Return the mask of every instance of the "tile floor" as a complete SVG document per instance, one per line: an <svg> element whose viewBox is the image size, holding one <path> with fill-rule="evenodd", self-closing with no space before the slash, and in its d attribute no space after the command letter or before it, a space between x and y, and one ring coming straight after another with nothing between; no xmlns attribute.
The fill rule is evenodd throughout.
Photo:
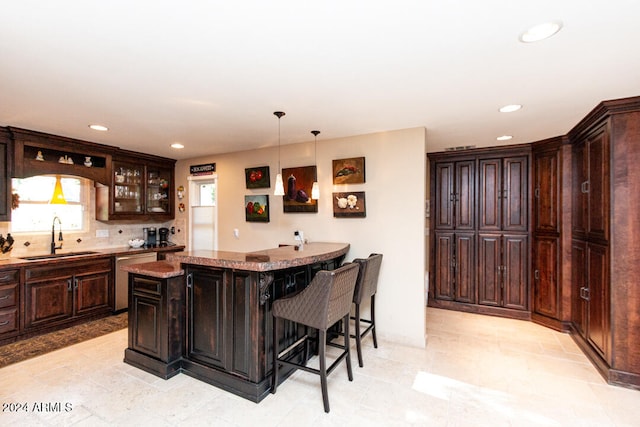
<svg viewBox="0 0 640 427"><path fill-rule="evenodd" d="M640 392L607 385L568 335L562 334L532 323L429 308L427 312L428 345L426 349L404 347L380 340L378 349L373 349L370 338L366 339L365 368L358 368L354 350L354 381L349 383L343 365L329 377L330 414L323 413L318 377L299 371L258 405L182 374L165 381L123 363L122 358L127 339L125 330L117 332L0 369L0 425L39 426L108 426L112 425L151 426L365 426L599 426L640 426Z"/></svg>

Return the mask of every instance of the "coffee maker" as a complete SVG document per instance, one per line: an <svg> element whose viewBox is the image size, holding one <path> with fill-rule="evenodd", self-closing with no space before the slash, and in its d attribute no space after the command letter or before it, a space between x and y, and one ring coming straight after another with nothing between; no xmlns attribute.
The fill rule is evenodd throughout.
<svg viewBox="0 0 640 427"><path fill-rule="evenodd" d="M159 246L167 246L168 244L168 236L170 231L168 228L162 227L163 228L159 228Z"/></svg>
<svg viewBox="0 0 640 427"><path fill-rule="evenodd" d="M143 237L145 242L145 246L148 247L155 247L156 245L156 228L154 227L147 227L143 228Z"/></svg>

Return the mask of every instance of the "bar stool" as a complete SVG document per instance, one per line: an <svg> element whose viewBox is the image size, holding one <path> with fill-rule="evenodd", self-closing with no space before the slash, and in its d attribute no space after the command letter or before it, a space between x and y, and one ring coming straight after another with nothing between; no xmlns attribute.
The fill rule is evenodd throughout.
<svg viewBox="0 0 640 427"><path fill-rule="evenodd" d="M352 261L360 266L356 287L354 293L353 302L355 305L355 316L350 317L355 321L355 334L350 336L356 339L356 344L359 366L363 368L363 363L361 343L362 339L367 333L371 332L373 340L374 348L378 348L375 326L375 296L377 289L378 278L383 255L373 253L366 259L355 259ZM366 298L370 298L370 319L362 319L360 315L360 305ZM360 333L360 321L369 324L364 331Z"/></svg>
<svg viewBox="0 0 640 427"><path fill-rule="evenodd" d="M333 271L319 271L308 286L297 294L275 300L272 305L273 325L273 379L271 392L275 395L278 384L279 365L282 364L316 374L320 376L324 408L325 412L330 412L327 388L327 377L342 360L346 360L349 381L353 380L350 356L348 326L351 306L358 273L358 264L348 263ZM305 326L305 335L280 353L279 348L277 329L280 319L285 319L301 324ZM319 370L306 366L309 339L315 339L307 335L308 328L318 329ZM327 329L340 320L344 321L346 332L343 346L338 344L325 342ZM326 344L342 349L341 353L328 369L326 365ZM304 344L304 359L301 364L294 361L296 354L287 358L290 353L297 348L300 344Z"/></svg>

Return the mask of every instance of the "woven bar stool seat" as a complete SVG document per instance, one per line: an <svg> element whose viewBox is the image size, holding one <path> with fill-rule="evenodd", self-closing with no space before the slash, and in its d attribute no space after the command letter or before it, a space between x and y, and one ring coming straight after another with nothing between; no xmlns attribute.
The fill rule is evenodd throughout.
<svg viewBox="0 0 640 427"><path fill-rule="evenodd" d="M279 366L284 365L294 367L320 376L324 407L325 413L330 411L327 389L327 377L344 359L346 362L349 382L353 380L350 356L348 327L351 306L359 268L358 264L348 263L333 271L319 271L308 286L300 292L294 295L278 299L272 304L273 326L273 375L271 392L275 394L279 380ZM283 351L279 351L278 335L277 331L281 319L289 320L305 326L305 335ZM318 346L319 370L306 366L309 340L314 339L308 335L308 327L318 330ZM342 319L346 329L344 340L344 345L326 342L327 329ZM326 351L327 344L343 350L327 370ZM304 345L304 355L302 364L294 361L294 357L286 357L294 352L297 348L299 353L299 345Z"/></svg>

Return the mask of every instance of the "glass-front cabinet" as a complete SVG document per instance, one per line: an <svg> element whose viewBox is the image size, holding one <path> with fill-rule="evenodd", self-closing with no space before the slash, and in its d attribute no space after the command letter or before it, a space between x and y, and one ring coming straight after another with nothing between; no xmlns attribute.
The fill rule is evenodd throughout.
<svg viewBox="0 0 640 427"><path fill-rule="evenodd" d="M170 189L172 186L172 171L159 168L147 167L147 174L146 209L148 213L166 213L171 211L170 201L171 197Z"/></svg>
<svg viewBox="0 0 640 427"><path fill-rule="evenodd" d="M136 165L117 162L113 162L113 170L114 174L113 179L113 209L115 214L139 214L143 212L144 202L144 191L143 187L145 170L143 165Z"/></svg>
<svg viewBox="0 0 640 427"><path fill-rule="evenodd" d="M163 221L175 218L174 207L174 160L152 157L138 156L134 157L124 156L113 159L111 186L100 186L96 188L96 219L101 221L120 220L152 220Z"/></svg>

